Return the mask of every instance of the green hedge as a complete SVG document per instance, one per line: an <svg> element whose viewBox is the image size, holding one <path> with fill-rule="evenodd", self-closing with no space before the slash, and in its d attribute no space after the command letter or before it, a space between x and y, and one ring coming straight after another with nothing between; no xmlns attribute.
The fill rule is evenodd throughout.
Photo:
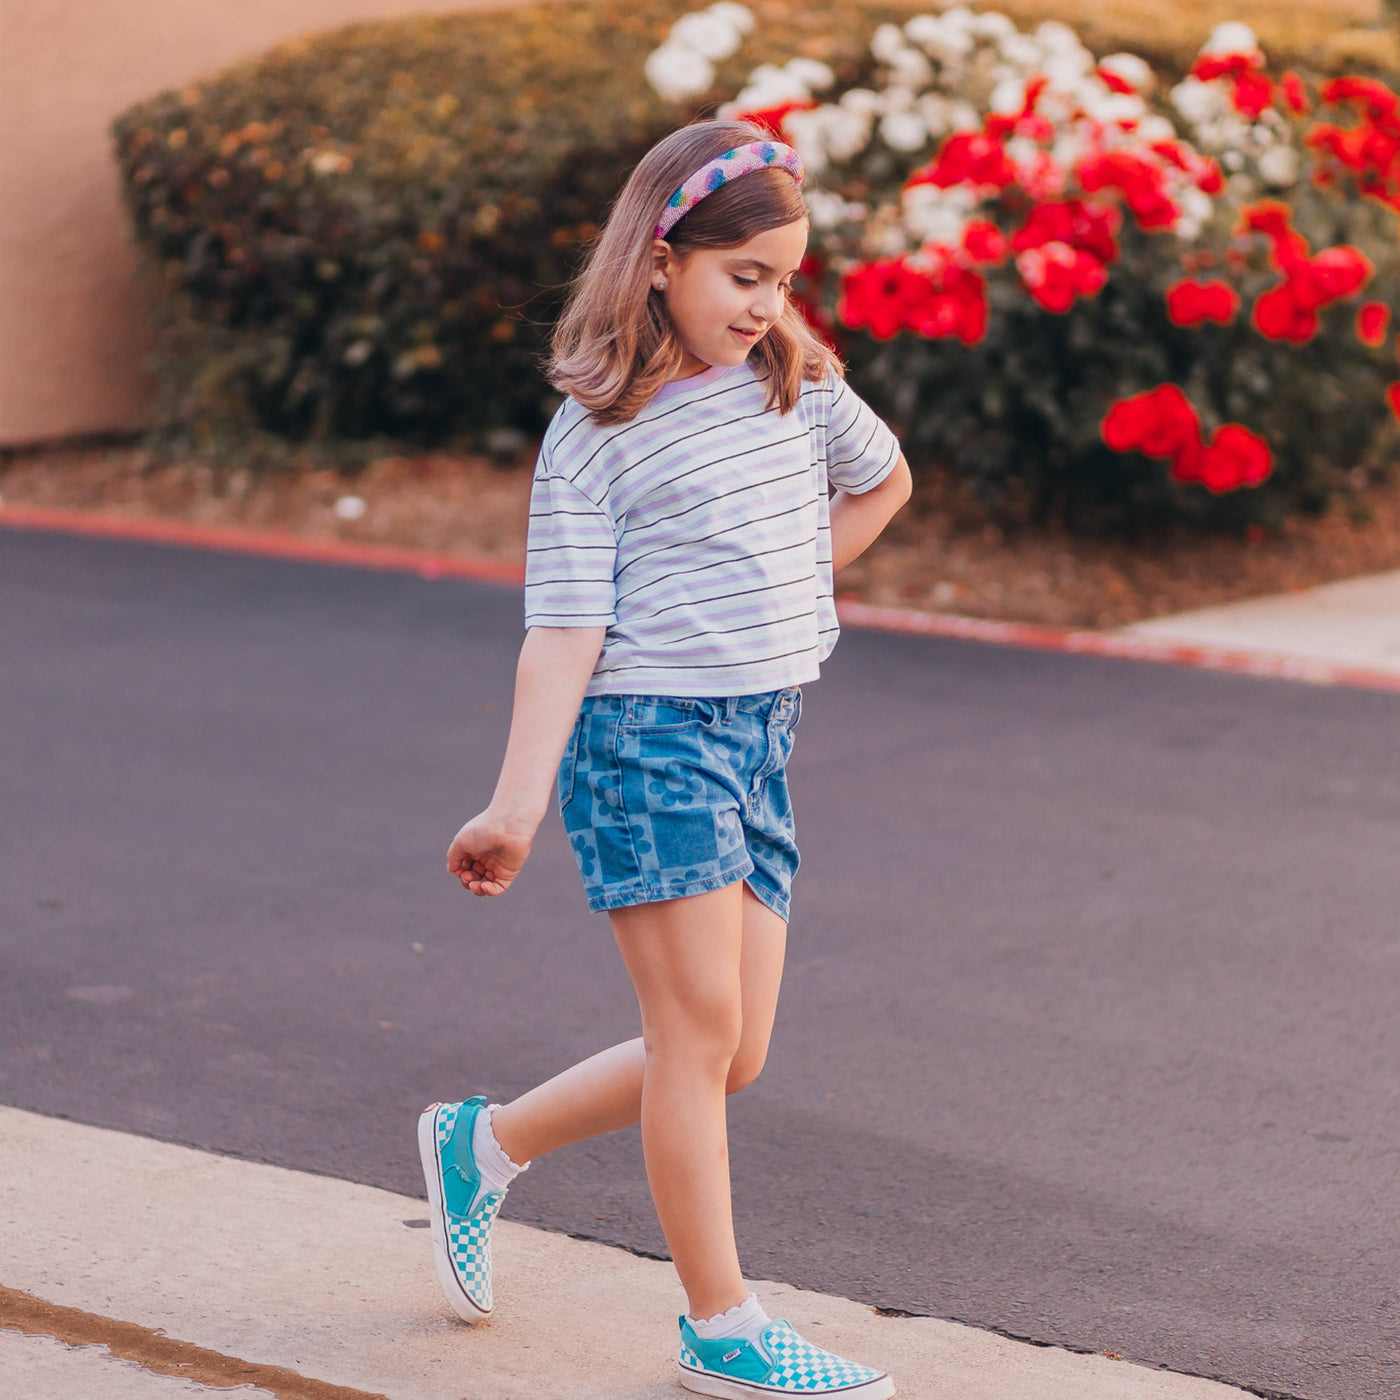
<svg viewBox="0 0 1400 1400"><path fill-rule="evenodd" d="M558 400L539 372L548 333L582 249L640 154L675 125L712 110L756 63L802 50L835 64L849 83L863 72L868 34L887 11L854 4L755 4L761 22L739 53L718 68L715 97L681 110L657 96L643 78L642 64L677 17L695 7L686 0L558 1L514 8L357 25L287 43L192 88L164 93L125 112L113 126L128 205L157 277L154 370L161 388L158 421L186 436L221 436L242 424L297 441L391 436L428 443L492 427L539 432Z"/></svg>

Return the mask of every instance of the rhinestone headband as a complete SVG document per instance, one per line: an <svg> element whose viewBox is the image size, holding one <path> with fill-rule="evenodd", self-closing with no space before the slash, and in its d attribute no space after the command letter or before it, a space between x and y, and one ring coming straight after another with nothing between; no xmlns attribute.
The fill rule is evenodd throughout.
<svg viewBox="0 0 1400 1400"><path fill-rule="evenodd" d="M671 228L703 198L728 181L751 172L771 167L786 169L801 185L804 173L802 161L796 150L781 141L754 141L726 152L695 171L667 200L653 237L664 238Z"/></svg>

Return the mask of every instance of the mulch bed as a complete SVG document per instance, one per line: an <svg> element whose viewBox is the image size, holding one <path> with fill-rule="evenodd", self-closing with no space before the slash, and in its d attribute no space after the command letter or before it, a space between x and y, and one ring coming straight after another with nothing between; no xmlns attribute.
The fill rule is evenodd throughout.
<svg viewBox="0 0 1400 1400"><path fill-rule="evenodd" d="M924 474L913 500L866 555L838 576L838 592L861 602L967 616L1063 626L1101 628L1259 595L1286 591L1400 566L1400 476L1366 491L1364 513L1340 504L1319 519L1290 521L1282 532L1245 540L1187 537L1148 546L1074 538L1057 532L995 524L947 478ZM58 446L0 455L0 499L8 503L284 531L303 536L368 541L515 563L522 562L530 478L536 443L507 463L447 452L382 456L352 476L328 469L249 471L235 465L169 464L138 445L99 447ZM336 502L357 496L366 506L358 519L341 518Z"/></svg>

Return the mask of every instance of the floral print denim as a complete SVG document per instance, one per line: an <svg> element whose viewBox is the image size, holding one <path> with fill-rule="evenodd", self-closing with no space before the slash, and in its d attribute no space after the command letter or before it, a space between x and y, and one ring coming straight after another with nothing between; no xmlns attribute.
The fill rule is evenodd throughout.
<svg viewBox="0 0 1400 1400"><path fill-rule="evenodd" d="M791 882L800 862L785 770L801 711L801 689L792 687L756 695L714 698L605 694L585 698L558 770L558 795L562 817L592 912L698 894L744 879L757 897L785 921L789 916Z"/></svg>

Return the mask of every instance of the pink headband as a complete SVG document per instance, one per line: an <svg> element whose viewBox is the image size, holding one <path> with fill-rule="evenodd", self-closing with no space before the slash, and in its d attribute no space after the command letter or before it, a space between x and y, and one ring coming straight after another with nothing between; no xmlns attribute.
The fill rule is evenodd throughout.
<svg viewBox="0 0 1400 1400"><path fill-rule="evenodd" d="M781 141L754 141L726 152L695 171L669 198L655 230L654 237L663 238L678 221L704 197L726 182L753 171L771 167L786 169L801 184L803 180L803 164L796 150Z"/></svg>

